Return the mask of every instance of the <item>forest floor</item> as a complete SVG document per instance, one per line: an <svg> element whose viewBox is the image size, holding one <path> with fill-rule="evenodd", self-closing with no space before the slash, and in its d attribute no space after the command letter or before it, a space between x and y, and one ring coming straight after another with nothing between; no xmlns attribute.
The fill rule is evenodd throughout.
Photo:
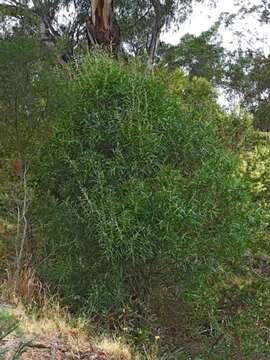
<svg viewBox="0 0 270 360"><path fill-rule="evenodd" d="M64 315L60 314L59 309L49 311L46 317L27 314L25 308L21 305L10 305L0 300L0 359L7 360L12 360L16 359L25 360L131 360L132 356L127 346L115 340L107 339L97 340L86 335L85 331L80 323L72 324L68 322Z"/></svg>

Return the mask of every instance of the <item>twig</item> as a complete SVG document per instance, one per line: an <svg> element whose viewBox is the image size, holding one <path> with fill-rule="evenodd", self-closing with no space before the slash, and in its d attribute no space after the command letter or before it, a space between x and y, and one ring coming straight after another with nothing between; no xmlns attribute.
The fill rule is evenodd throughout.
<svg viewBox="0 0 270 360"><path fill-rule="evenodd" d="M21 218L23 220L24 224L23 232L20 245L20 249L16 262L17 263L16 270L15 280L16 284L16 289L18 289L18 285L21 268L22 261L27 233L27 228L28 224L26 215L27 211L27 195L28 197L27 184L26 177L28 169L26 165L25 166L23 174L23 191L24 195L23 198L23 202Z"/></svg>

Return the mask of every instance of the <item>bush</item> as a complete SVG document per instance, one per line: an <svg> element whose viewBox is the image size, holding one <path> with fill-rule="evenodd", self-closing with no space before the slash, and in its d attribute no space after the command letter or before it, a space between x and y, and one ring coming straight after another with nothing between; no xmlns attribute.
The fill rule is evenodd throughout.
<svg viewBox="0 0 270 360"><path fill-rule="evenodd" d="M223 145L218 127L223 115L213 99L200 99L202 86L199 81L191 83L185 82L179 87L165 84L161 76L146 74L138 65L123 65L105 57L90 57L85 59L80 69L73 76L71 103L56 124L52 137L43 150L35 171L38 198L36 206L36 213L39 219L42 238L41 253L45 260L40 264L40 270L44 277L60 287L67 301L75 308L85 305L101 309L120 304L130 297L142 297L157 286L172 286L175 292L192 299L200 298L205 302L205 293L211 294L207 287L212 285L236 264L247 247L249 236L249 198L244 179L239 175L237 158ZM191 107L191 95L198 106Z"/></svg>

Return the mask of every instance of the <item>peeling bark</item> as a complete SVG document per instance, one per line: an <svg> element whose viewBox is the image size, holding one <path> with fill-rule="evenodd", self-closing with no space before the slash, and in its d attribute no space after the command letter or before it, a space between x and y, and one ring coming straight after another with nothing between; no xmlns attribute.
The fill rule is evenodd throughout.
<svg viewBox="0 0 270 360"><path fill-rule="evenodd" d="M118 52L120 44L120 30L115 18L114 9L114 0L91 0L91 17L89 17L86 23L88 39L90 45L95 46L99 45L99 46L103 47L111 53L115 54Z"/></svg>

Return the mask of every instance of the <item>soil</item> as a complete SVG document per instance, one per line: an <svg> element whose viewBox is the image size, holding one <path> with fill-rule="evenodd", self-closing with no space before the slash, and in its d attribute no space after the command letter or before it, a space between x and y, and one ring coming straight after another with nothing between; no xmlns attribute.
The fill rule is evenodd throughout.
<svg viewBox="0 0 270 360"><path fill-rule="evenodd" d="M70 345L66 344L61 340L55 339L50 339L40 338L33 341L26 345L19 359L22 360L113 360L113 358L100 349L90 346L88 348L80 349L73 349ZM20 339L14 339L0 343L0 349L10 349L4 357L3 360L12 360L15 353L22 343Z"/></svg>

